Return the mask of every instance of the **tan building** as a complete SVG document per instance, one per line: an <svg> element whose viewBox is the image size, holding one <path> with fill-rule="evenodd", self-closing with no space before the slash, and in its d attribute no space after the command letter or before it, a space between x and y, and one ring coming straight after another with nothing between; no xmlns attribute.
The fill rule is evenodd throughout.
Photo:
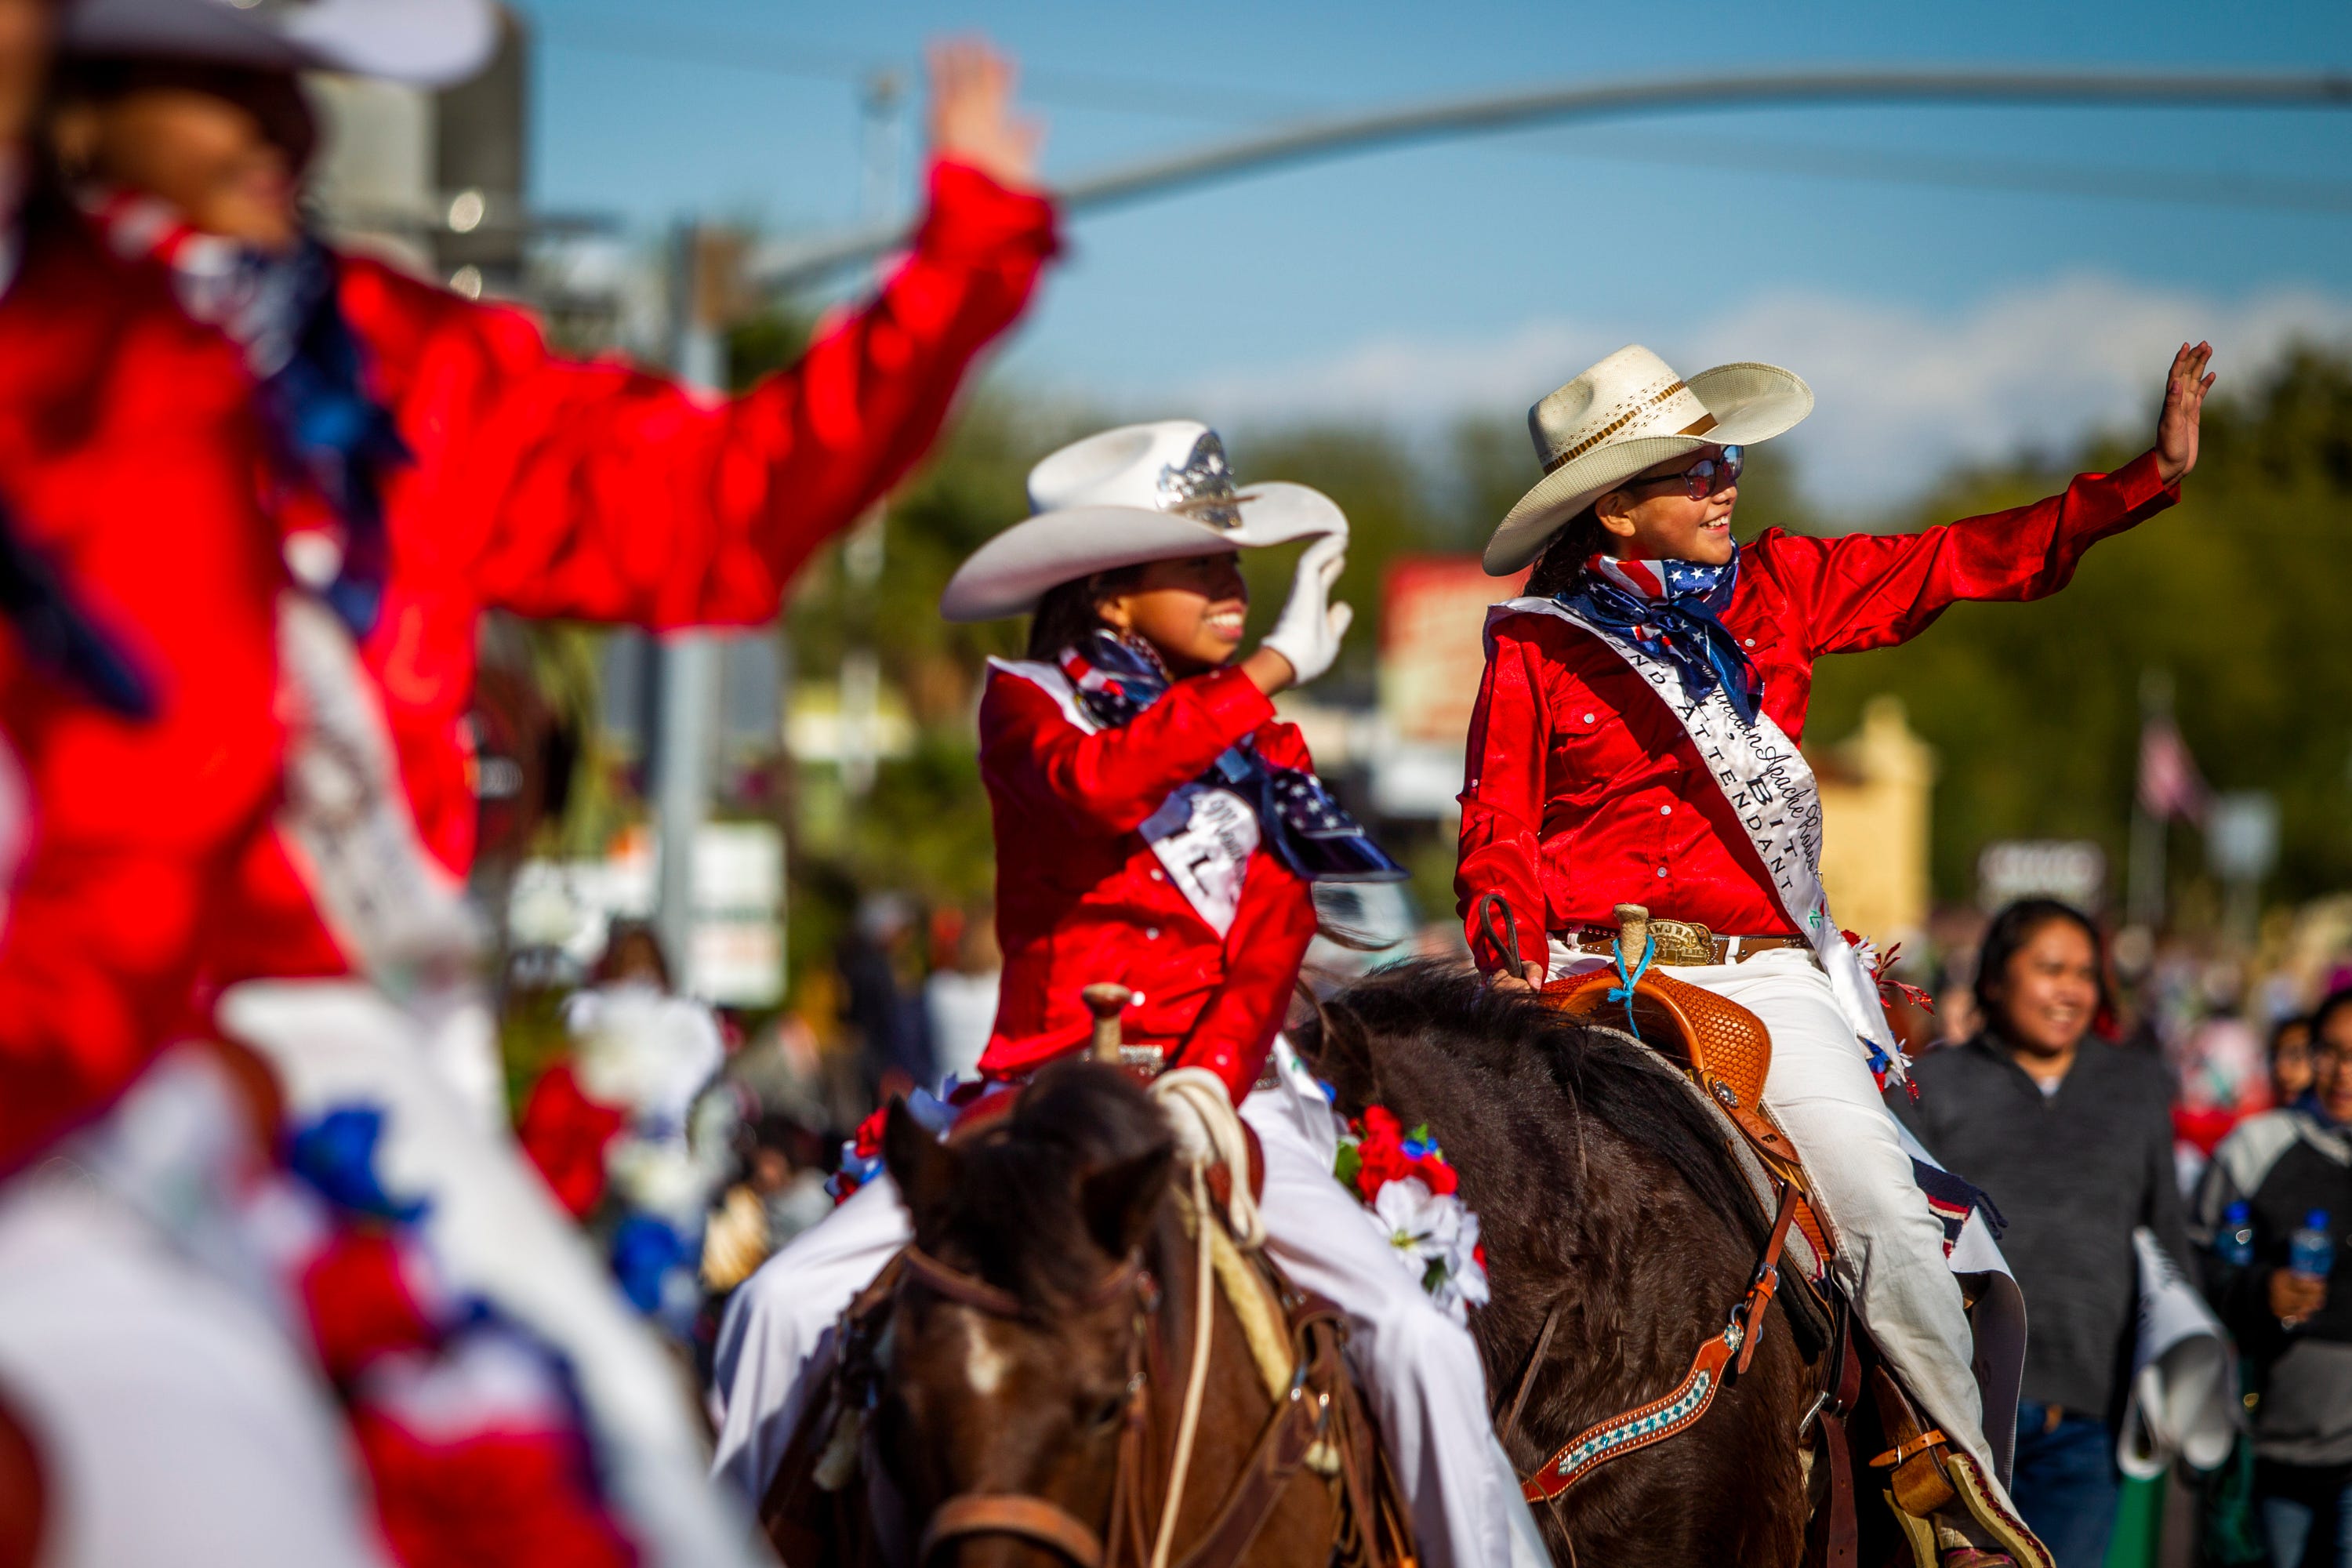
<svg viewBox="0 0 2352 1568"><path fill-rule="evenodd" d="M1925 935L1930 899L1929 832L1932 791L1937 764L1934 751L1909 729L1901 699L1881 694L1865 704L1861 726L1853 736L1808 756L1820 780L1824 822L1821 873L1831 908L1842 926L1874 940L1883 951L1897 940L1917 944Z"/></svg>

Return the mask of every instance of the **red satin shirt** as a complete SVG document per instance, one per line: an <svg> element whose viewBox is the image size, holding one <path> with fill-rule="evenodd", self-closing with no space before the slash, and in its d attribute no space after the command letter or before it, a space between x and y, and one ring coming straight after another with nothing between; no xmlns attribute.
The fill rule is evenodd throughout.
<svg viewBox="0 0 2352 1568"><path fill-rule="evenodd" d="M1587 922L1612 924L1616 903L1643 903L1661 917L1699 922L1725 934L1781 934L1789 925L1751 843L1675 714L1621 658L1588 632L1546 614L1502 615L1489 625L1489 653L1468 737L1456 892L1471 949L1484 969L1500 968L1501 952L1475 918L1481 893L1499 892L1514 912L1522 960L1547 963L1547 933ZM1794 740L1801 742L1815 660L1823 655L1890 647L1920 634L1956 600L2035 600L2064 587L2089 544L2143 521L2179 498L2158 479L2152 452L2110 475L2079 475L2061 496L1907 535L1801 536L1772 529L1742 548L1739 581L1724 620L1764 676L1763 710Z"/></svg>
<svg viewBox="0 0 2352 1568"><path fill-rule="evenodd" d="M1237 1105L1255 1084L1283 1019L1317 921L1308 887L1265 847L1250 857L1233 927L1222 937L1173 884L1138 829L1174 791L1198 778L1234 742L1252 735L1262 756L1281 766L1312 767L1297 727L1275 721L1272 704L1237 668L1182 679L1126 726L1087 732L1068 719L1054 694L1015 672L992 669L980 710L981 768L991 803L997 850L997 925L1005 958L993 1036L979 1065L987 1073L1011 1077L1085 1045L1093 1025L1080 993L1094 982L1120 982L1139 994L1121 1018L1128 1043L1171 1047L1171 1063L1216 1071Z"/></svg>
<svg viewBox="0 0 2352 1568"><path fill-rule="evenodd" d="M930 208L912 252L872 302L821 333L801 361L733 400L701 394L613 361L578 362L553 355L522 311L470 301L365 259L345 258L340 302L364 352L369 389L388 406L415 461L394 469L385 491L390 563L380 620L361 651L391 731L410 804L426 850L455 877L473 860L477 808L467 724L480 616L488 609L655 627L759 624L777 616L784 589L807 557L896 482L929 446L972 359L1020 313L1057 240L1051 202L1009 190L961 163L939 163L931 171ZM215 960L218 976L341 974L346 967L282 846L263 844L244 873L250 909Z"/></svg>
<svg viewBox="0 0 2352 1568"><path fill-rule="evenodd" d="M199 940L245 847L266 834L278 779L274 604L283 575L275 528L257 507L250 478L263 453L244 366L224 341L184 318L161 275L119 262L70 216L48 210L34 222L20 272L0 300L0 499L19 535L46 552L76 599L146 676L160 710L151 721L117 718L26 658L16 624L0 618L0 734L11 762L6 863L14 866L0 936L0 1174L24 1163L60 1132L103 1110L142 1069L158 1046L187 1029Z"/></svg>

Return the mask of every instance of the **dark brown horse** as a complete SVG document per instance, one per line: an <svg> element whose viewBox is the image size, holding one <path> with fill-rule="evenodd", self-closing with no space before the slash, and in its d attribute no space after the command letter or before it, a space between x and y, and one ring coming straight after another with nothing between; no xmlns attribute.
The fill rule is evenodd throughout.
<svg viewBox="0 0 2352 1568"><path fill-rule="evenodd" d="M1162 1113L1126 1070L1083 1060L1046 1068L998 1123L941 1142L898 1110L887 1124L885 1159L912 1216L915 1243L852 1318L843 1338L848 1379L866 1386L835 1405L871 1412L860 1421L871 1502L832 1478L833 1500L789 1479L795 1466L820 1472L800 1441L766 1512L771 1535L788 1560L1145 1568L1160 1528L1195 1347L1202 1229ZM1214 1280L1199 1411L1166 1563L1176 1565L1383 1564L1407 1549L1377 1480L1370 1426L1345 1378L1336 1319L1286 1303L1262 1272L1260 1341L1254 1347L1234 1304L1234 1283ZM1267 1351L1287 1353L1299 1395L1270 1394Z"/></svg>
<svg viewBox="0 0 2352 1568"><path fill-rule="evenodd" d="M1294 1038L1350 1111L1378 1100L1411 1127L1425 1121L1457 1169L1463 1198L1479 1215L1494 1299L1472 1321L1490 1386L1500 1403L1528 1376L1528 1398L1506 1447L1523 1477L1590 1426L1659 1398L1686 1376L1696 1352L1748 1289L1769 1226L1727 1158L1716 1123L1638 1043L1612 1032L1572 1026L1528 995L1492 991L1467 970L1420 963L1388 970L1344 991ZM1626 1568L1674 1564L1796 1565L1802 1558L1811 1503L1806 1461L1819 1362L1828 1347L1821 1318L1791 1308L1785 1292L1769 1306L1751 1366L1725 1382L1710 1410L1685 1432L1602 1464L1538 1515L1558 1563ZM1556 1330L1538 1362L1537 1343L1557 1303ZM1874 1538L1862 1562L1882 1560Z"/></svg>

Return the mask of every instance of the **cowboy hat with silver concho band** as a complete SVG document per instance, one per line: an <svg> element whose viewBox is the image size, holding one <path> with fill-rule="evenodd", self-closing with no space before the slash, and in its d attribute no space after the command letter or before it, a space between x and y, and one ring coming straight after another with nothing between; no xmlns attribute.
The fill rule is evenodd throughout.
<svg viewBox="0 0 2352 1568"><path fill-rule="evenodd" d="M1511 509L1486 546L1482 563L1489 575L1509 575L1535 560L1559 528L1603 495L1654 466L1706 446L1750 446L1783 433L1810 414L1814 397L1806 382L1785 369L1759 363L1727 363L1683 378L1646 347L1630 344L1610 355L1532 406L1528 424L1546 477Z"/></svg>
<svg viewBox="0 0 2352 1568"><path fill-rule="evenodd" d="M1172 420L1117 427L1063 447L1038 462L1027 479L1033 515L987 542L960 567L941 595L940 614L952 622L976 622L1028 612L1046 591L1065 583L1121 567L1347 532L1346 516L1330 499L1303 485L1274 481L1236 489L1217 432L1196 421Z"/></svg>
<svg viewBox="0 0 2352 1568"><path fill-rule="evenodd" d="M282 70L319 69L356 74L431 87L446 85L472 75L487 62L498 40L498 23L490 0L70 0L64 19L62 44L67 52L85 56L169 57Z"/></svg>

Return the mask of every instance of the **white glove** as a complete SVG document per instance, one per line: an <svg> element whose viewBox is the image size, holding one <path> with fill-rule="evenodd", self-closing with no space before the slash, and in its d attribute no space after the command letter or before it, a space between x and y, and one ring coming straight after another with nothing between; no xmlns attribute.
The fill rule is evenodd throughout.
<svg viewBox="0 0 2352 1568"><path fill-rule="evenodd" d="M1328 604L1330 591L1344 569L1347 537L1342 533L1319 536L1299 557L1291 593L1273 629L1260 645L1277 652L1293 666L1296 683L1302 685L1326 673L1337 658L1341 639L1352 623L1352 609L1348 604Z"/></svg>

